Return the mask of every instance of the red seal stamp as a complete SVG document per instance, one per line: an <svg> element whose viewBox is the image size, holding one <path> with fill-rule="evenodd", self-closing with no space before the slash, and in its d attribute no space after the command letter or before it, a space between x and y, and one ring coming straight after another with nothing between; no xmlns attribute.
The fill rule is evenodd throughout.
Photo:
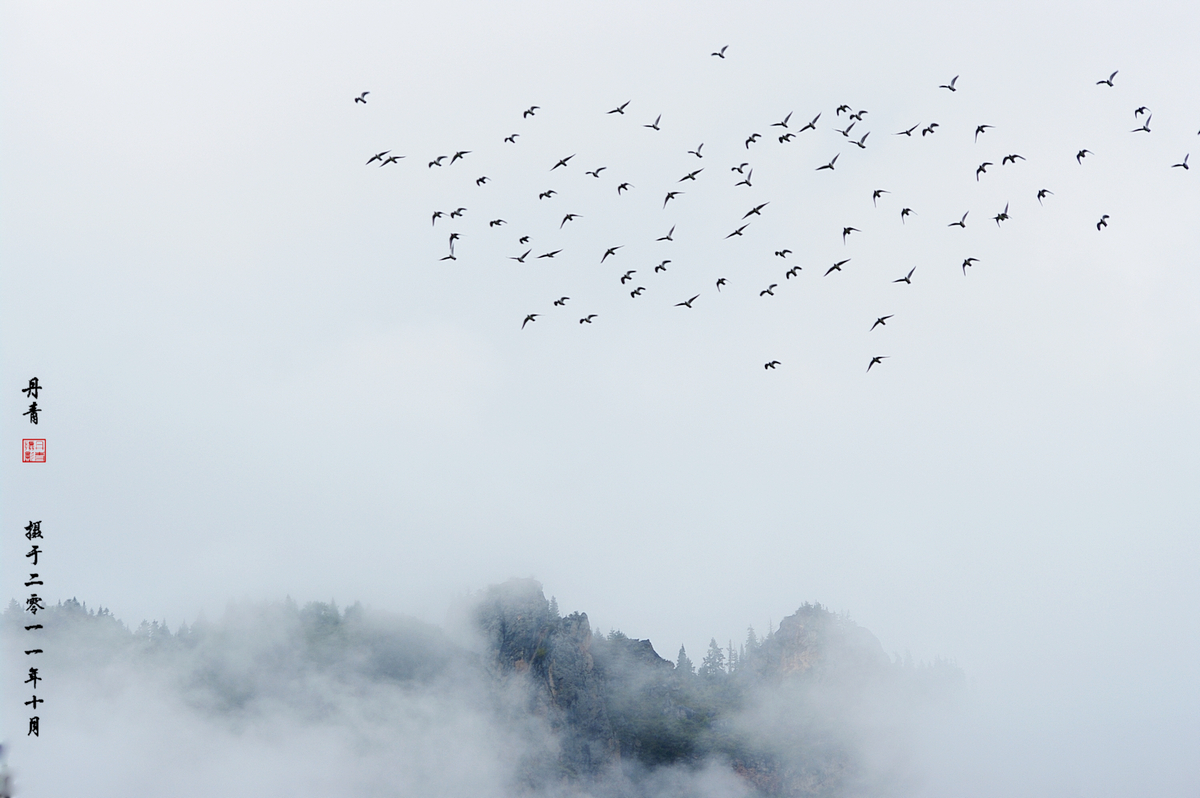
<svg viewBox="0 0 1200 798"><path fill-rule="evenodd" d="M42 463L46 462L46 439L23 439L22 444L22 463Z"/></svg>

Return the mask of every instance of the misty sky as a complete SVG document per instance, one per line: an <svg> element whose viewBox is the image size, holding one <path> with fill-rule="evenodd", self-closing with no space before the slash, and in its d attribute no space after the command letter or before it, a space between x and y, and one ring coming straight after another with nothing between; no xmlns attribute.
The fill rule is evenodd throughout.
<svg viewBox="0 0 1200 798"><path fill-rule="evenodd" d="M811 600L848 613L895 652L957 660L983 708L953 757L968 784L992 780L1036 794L1195 794L1200 726L1197 509L1200 375L1198 173L1171 166L1200 149L1195 6L1019 2L971 9L960 3L248 4L4 3L0 23L0 371L3 375L2 584L22 596L26 521L43 519L45 596L105 605L126 622L164 617L173 628L240 598L357 601L439 622L464 595L515 575L539 578L563 609L652 642L664 657L764 628ZM22 388L33 375L43 383L41 424L28 425ZM49 463L20 465L19 439L46 437ZM5 739L19 735L15 685L3 685ZM793 131L821 112L817 129L778 143L786 113ZM847 137L839 104L870 111ZM630 268L648 292L634 301L617 278ZM752 206L767 202L743 236L726 238ZM365 160L387 149L407 158L381 169ZM753 187L734 187L742 161L755 167ZM430 224L431 212L463 206L464 217ZM450 231L461 231L456 261L442 261ZM462 149L471 153L451 167L425 165ZM1003 770L999 751L1025 764L1019 777ZM893 135L936 120L935 135Z"/></svg>

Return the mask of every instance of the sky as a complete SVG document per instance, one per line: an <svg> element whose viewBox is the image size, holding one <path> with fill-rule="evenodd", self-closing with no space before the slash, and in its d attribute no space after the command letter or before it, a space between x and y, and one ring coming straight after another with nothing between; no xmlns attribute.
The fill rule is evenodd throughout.
<svg viewBox="0 0 1200 798"><path fill-rule="evenodd" d="M0 5L0 344L5 440L14 455L0 466L3 585L22 596L26 522L44 520L44 596L106 606L129 623L155 617L175 627L241 598L356 601L438 622L469 594L510 577L537 577L565 611L586 610L595 627L650 639L664 657L761 630L810 600L850 614L891 652L956 660L980 706L960 760L975 777L997 767L980 750L1013 751L1047 793L1121 794L1133 786L1192 796L1200 776L1183 754L1200 743L1196 604L1199 363L1196 176L1174 165L1200 146L1200 98L1192 39L1200 12L1186 3L1122 4L780 3L386 4L50 2ZM35 375L44 387L39 426L28 424L23 386ZM19 464L20 438L47 438L45 465ZM406 158L382 168L366 160L385 149ZM847 136L841 104L866 113Z"/></svg>

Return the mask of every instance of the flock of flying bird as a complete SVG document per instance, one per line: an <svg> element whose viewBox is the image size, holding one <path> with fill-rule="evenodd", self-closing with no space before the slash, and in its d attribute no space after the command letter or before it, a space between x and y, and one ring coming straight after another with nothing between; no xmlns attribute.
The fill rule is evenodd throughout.
<svg viewBox="0 0 1200 798"><path fill-rule="evenodd" d="M866 149L871 131L854 132L857 125L865 125L868 111L841 104L833 110L833 130L858 149ZM792 127L792 111L768 126L779 144L786 144L809 131L816 131L826 113L821 111L804 124ZM696 166L676 181L676 185L695 184L709 167L701 144L685 152ZM725 239L744 236L751 223L761 217L769 201L753 205ZM431 158L426 167L430 170L465 163L472 150L458 150ZM639 270L622 268L618 281L635 300L648 290L634 277ZM729 167L738 178L733 187L753 187L754 169L748 161ZM1136 125L1130 133L1150 133L1153 115L1146 106L1138 106L1133 114ZM399 163L405 156L385 150L373 153L366 163L382 168ZM912 138L917 132L923 138L937 134L940 124L917 124L891 134ZM430 215L433 229L442 220L450 221L464 217L469 208L460 206L448 211L436 210ZM523 265L534 252L529 234L515 239L525 251L507 258ZM567 172L575 168L575 153L554 159L547 172ZM441 261L456 261L456 243L462 240L462 233L453 230L448 236L448 252ZM605 248L599 258L599 264L619 260L624 244ZM665 211L672 202L686 193L684 188L666 190L661 207ZM824 271L824 278L840 272L852 259L848 257L837 260ZM978 183L996 163L984 160L976 167L974 177ZM521 330L537 322L545 314L528 311L520 323ZM747 154L764 136L754 131L741 144ZM1000 158L1001 168L1027 159L1019 153L1009 153ZM559 221L558 229L585 217L577 212L566 212ZM987 123L974 126L973 137L975 143L995 127ZM815 167L815 172L836 171L839 152L827 162ZM619 198L636 188L629 181L618 181L614 191ZM991 219L999 227L1009 219L1009 203ZM541 108L534 104L520 113L523 123L536 117ZM603 112L607 115L625 116L631 100ZM702 294L698 293L673 305L678 308L691 309ZM890 282L911 286L915 267ZM650 131L661 132L662 114L658 114L653 121L640 126ZM534 256L534 260L553 259L564 251L559 247ZM868 331L886 326L893 313L876 317ZM953 93L958 92L958 75L937 88ZM1114 71L1095 85L1113 88L1119 71ZM843 245L860 229L845 225L840 232ZM889 355L873 355L867 364L866 372L883 363ZM946 227L966 229L970 210ZM757 293L761 297L773 297L780 284L771 283ZM981 259L969 256L960 263L963 275ZM607 167L599 166L582 174L598 181ZM553 188L538 193L538 201L552 200L559 192ZM515 132L503 137L503 144L516 146L522 133ZM799 276L802 267L793 264L784 274L786 281ZM876 208L888 190L874 189L870 197ZM1043 187L1035 195L1040 206L1054 193ZM578 324L592 324L600 317L594 312L579 317ZM908 206L900 209L900 221L904 223L917 212ZM654 242L673 243L676 225ZM489 219L488 229L500 228L509 223L504 218ZM1092 152L1082 148L1073 156L1080 166ZM664 258L653 270L654 275L666 271L672 260ZM492 180L486 174L474 179L475 187L486 187ZM1106 229L1110 216L1104 213L1096 223L1098 232ZM714 288L720 293L729 283L726 277L717 277ZM775 358L763 363L764 370L773 370L783 364ZM1170 167L1189 170L1188 154ZM786 260L793 250L781 247L773 256ZM571 297L559 296L551 304L563 309ZM353 98L354 103L366 105L369 91ZM710 55L725 60L728 45Z"/></svg>

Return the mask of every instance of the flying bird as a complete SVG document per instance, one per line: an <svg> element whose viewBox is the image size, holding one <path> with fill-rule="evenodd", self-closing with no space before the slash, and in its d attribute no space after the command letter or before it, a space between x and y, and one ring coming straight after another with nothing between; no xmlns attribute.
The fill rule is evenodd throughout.
<svg viewBox="0 0 1200 798"><path fill-rule="evenodd" d="M565 304L571 297L564 296L552 302L556 306L565 306Z"/></svg>
<svg viewBox="0 0 1200 798"><path fill-rule="evenodd" d="M444 217L444 212L440 211L435 211L432 215L432 225L436 227L436 219Z"/></svg>
<svg viewBox="0 0 1200 798"><path fill-rule="evenodd" d="M1005 209L994 217L998 227L999 227L1001 221L1005 221L1009 219L1008 210L1010 204L1006 203Z"/></svg>
<svg viewBox="0 0 1200 798"><path fill-rule="evenodd" d="M577 218L582 218L581 215L572 213L567 213L560 224L560 230L564 226L566 222L571 221Z"/></svg>
<svg viewBox="0 0 1200 798"><path fill-rule="evenodd" d="M871 326L870 331L873 331L876 327L881 326L886 326L886 321L891 318L892 318L894 314L886 315L887 316L878 317L873 325Z"/></svg>
<svg viewBox="0 0 1200 798"><path fill-rule="evenodd" d="M510 259L514 260L520 263L524 263L526 258L531 252L531 250L527 250L524 254L518 257L510 256L509 260Z"/></svg>
<svg viewBox="0 0 1200 798"><path fill-rule="evenodd" d="M643 125L643 127L649 128L659 132L660 129L658 125L661 119L661 113L652 124Z"/></svg>
<svg viewBox="0 0 1200 798"><path fill-rule="evenodd" d="M868 366L867 371L868 373L873 366L877 364L881 364L882 360L886 359L891 356L874 356L871 360Z"/></svg>
<svg viewBox="0 0 1200 798"><path fill-rule="evenodd" d="M1150 110L1145 106L1141 106L1133 111L1135 118L1136 118L1142 114L1147 112Z"/></svg>
<svg viewBox="0 0 1200 798"><path fill-rule="evenodd" d="M1120 70L1112 72L1108 78L1097 81L1096 85L1105 85L1109 87L1113 87L1113 80L1118 72Z"/></svg>
<svg viewBox="0 0 1200 798"><path fill-rule="evenodd" d="M568 162L576 155L574 154L561 159L552 167L550 171L553 171L558 168L567 166Z"/></svg>
<svg viewBox="0 0 1200 798"><path fill-rule="evenodd" d="M735 186L745 185L748 187L752 187L751 181L753 173L753 168L751 168L747 174L744 180L735 183Z"/></svg>
<svg viewBox="0 0 1200 798"><path fill-rule="evenodd" d="M909 215L913 215L915 212L910 208L903 208L901 211L901 215L902 223L904 223L905 218Z"/></svg>
<svg viewBox="0 0 1200 798"><path fill-rule="evenodd" d="M641 295L646 290L644 286L640 286L633 290L630 294L633 299Z"/></svg>
<svg viewBox="0 0 1200 798"><path fill-rule="evenodd" d="M623 245L607 248L602 257L601 262L602 263L610 256L615 254L618 249L622 248Z"/></svg>
<svg viewBox="0 0 1200 798"><path fill-rule="evenodd" d="M866 110L861 110L856 113L849 114L850 119L858 121L862 121L862 117L868 113L870 113Z"/></svg>
<svg viewBox="0 0 1200 798"><path fill-rule="evenodd" d="M1089 154L1095 154L1090 151L1085 149L1083 149L1078 152L1076 156L1077 162L1081 164L1084 157Z"/></svg>
<svg viewBox="0 0 1200 798"><path fill-rule="evenodd" d="M523 236L519 238L518 243L521 245L527 244L531 238L528 236Z"/></svg>
<svg viewBox="0 0 1200 798"><path fill-rule="evenodd" d="M721 47L719 51L712 53L711 56L715 56L724 59L725 57L725 52L729 46L727 45Z"/></svg>
<svg viewBox="0 0 1200 798"><path fill-rule="evenodd" d="M851 112L852 110L850 106L843 104L838 106L835 112L835 116L839 116L843 111L847 112Z"/></svg>
<svg viewBox="0 0 1200 798"><path fill-rule="evenodd" d="M779 136L778 139L778 143L788 143L794 138L796 134L792 132L787 133Z"/></svg>
<svg viewBox="0 0 1200 798"><path fill-rule="evenodd" d="M742 218L743 220L747 218L751 215L761 215L761 210L770 202L766 202L758 205L749 210Z"/></svg>
<svg viewBox="0 0 1200 798"><path fill-rule="evenodd" d="M597 314L590 314L585 317L580 319L579 323L581 324L586 323L591 324L593 319L597 317Z"/></svg>
<svg viewBox="0 0 1200 798"><path fill-rule="evenodd" d="M450 163L451 165L457 161L464 158L466 154L470 154L470 151L456 151L452 157Z"/></svg>
<svg viewBox="0 0 1200 798"><path fill-rule="evenodd" d="M698 158L702 158L701 150L704 145L702 142L695 150L689 150L687 154L693 154Z"/></svg>
<svg viewBox="0 0 1200 798"><path fill-rule="evenodd" d="M820 113L813 118L810 122L798 130L797 132L803 132L810 129L815 130L816 128L816 124L819 119L821 115Z"/></svg>
<svg viewBox="0 0 1200 798"><path fill-rule="evenodd" d="M664 260L658 265L654 269L655 273L662 272L666 272L666 264L673 262L669 259Z"/></svg>
<svg viewBox="0 0 1200 798"><path fill-rule="evenodd" d="M686 307L690 309L692 308L692 303L700 295L696 295L692 297L692 298L680 303L676 303L675 307Z"/></svg>
<svg viewBox="0 0 1200 798"><path fill-rule="evenodd" d="M862 231L852 227L844 227L842 232L843 240L844 245L849 234L853 232L860 232Z"/></svg>
<svg viewBox="0 0 1200 798"><path fill-rule="evenodd" d="M803 269L798 264L785 272L785 279L790 279L793 277L798 276L798 273Z"/></svg>
<svg viewBox="0 0 1200 798"><path fill-rule="evenodd" d="M363 91L359 96L354 98L354 103L359 103L366 104L367 102L366 97L371 93L368 91Z"/></svg>
<svg viewBox="0 0 1200 798"><path fill-rule="evenodd" d="M476 180L476 185L481 186L488 182L489 178L486 176L482 176Z"/></svg>
<svg viewBox="0 0 1200 798"><path fill-rule="evenodd" d="M680 195L685 192L677 191L671 191L666 194L664 201L663 208L665 208L667 203L672 199Z"/></svg>
<svg viewBox="0 0 1200 798"><path fill-rule="evenodd" d="M602 166L594 170L589 171L585 171L585 174L598 178L600 177L600 172L605 170L607 167Z"/></svg>
<svg viewBox="0 0 1200 798"><path fill-rule="evenodd" d="M1099 231L1108 226L1107 218L1110 218L1108 214L1103 214L1096 226L1098 231Z"/></svg>
<svg viewBox="0 0 1200 798"><path fill-rule="evenodd" d="M675 229L673 225L668 234L659 238L655 241L673 241L673 233Z"/></svg>
<svg viewBox="0 0 1200 798"><path fill-rule="evenodd" d="M976 127L975 132L975 141L977 144L978 137L981 133L985 133L988 129L992 129L993 126L985 124L981 124Z"/></svg>
<svg viewBox="0 0 1200 798"><path fill-rule="evenodd" d="M539 200L547 198L550 198L558 192L552 189L539 193Z"/></svg>
<svg viewBox="0 0 1200 798"><path fill-rule="evenodd" d="M865 149L865 140L869 135L869 131L856 141L852 141L853 144L857 146L861 149Z"/></svg>
<svg viewBox="0 0 1200 798"><path fill-rule="evenodd" d="M905 130L898 132L892 135L904 135L910 137L914 131L921 125L918 123Z"/></svg>
<svg viewBox="0 0 1200 798"><path fill-rule="evenodd" d="M773 123L772 122L771 126L778 126L787 129L788 127L788 123L792 114L790 111L781 122Z"/></svg>
<svg viewBox="0 0 1200 798"><path fill-rule="evenodd" d="M760 291L760 297L765 295L769 295L774 296L773 290L777 287L777 284L772 284L766 289Z"/></svg>
<svg viewBox="0 0 1200 798"><path fill-rule="evenodd" d="M515 133L504 138L504 143L511 143L515 144L515 140L520 135Z"/></svg>
<svg viewBox="0 0 1200 798"><path fill-rule="evenodd" d="M636 274L636 270L628 270L625 274L620 277L620 283L623 285L632 279L632 275Z"/></svg>
<svg viewBox="0 0 1200 798"><path fill-rule="evenodd" d="M978 259L973 257L968 257L962 262L962 266L964 277L966 268L974 265L974 263L978 262Z"/></svg>
<svg viewBox="0 0 1200 798"><path fill-rule="evenodd" d="M816 171L824 170L825 169L834 170L836 161L840 154L841 153L834 155L833 159L825 165L817 167Z"/></svg>
<svg viewBox="0 0 1200 798"><path fill-rule="evenodd" d="M380 163L380 167L386 166L386 165L394 163L398 163L399 160L405 158L405 156L390 155Z"/></svg>
<svg viewBox="0 0 1200 798"><path fill-rule="evenodd" d="M956 75L950 82L948 85L941 85L938 87L950 90L951 92L955 92L956 90L955 84L959 76Z"/></svg>
<svg viewBox="0 0 1200 798"><path fill-rule="evenodd" d="M497 227L502 225L506 223L506 221L502 219L497 219L489 221L489 227Z"/></svg>
<svg viewBox="0 0 1200 798"><path fill-rule="evenodd" d="M535 116L535 112L541 108L537 106L531 106L530 108L523 112L523 118L527 118L533 116Z"/></svg>
<svg viewBox="0 0 1200 798"><path fill-rule="evenodd" d="M987 166L994 165L990 162L984 162L977 168L976 173L976 178L978 183L981 174L985 174Z"/></svg>
<svg viewBox="0 0 1200 798"><path fill-rule="evenodd" d="M1151 132L1149 125L1152 118L1152 113L1147 118L1142 126L1138 128L1131 130L1131 132Z"/></svg>
<svg viewBox="0 0 1200 798"><path fill-rule="evenodd" d="M774 255L782 258L786 259L787 255L793 252L789 249L783 249L775 252L774 251Z"/></svg>
<svg viewBox="0 0 1200 798"><path fill-rule="evenodd" d="M844 137L849 138L849 133L852 129L857 123L857 121L852 121L848 127L843 130L838 130L837 132L841 133Z"/></svg>
<svg viewBox="0 0 1200 798"><path fill-rule="evenodd" d="M749 163L744 162L739 165L731 168L731 171L734 171L740 174L744 174L745 167L749 166Z"/></svg>
<svg viewBox="0 0 1200 798"><path fill-rule="evenodd" d="M915 267L910 270L906 276L892 281L895 283L900 283L911 284L911 277L915 271Z"/></svg>
<svg viewBox="0 0 1200 798"><path fill-rule="evenodd" d="M772 360L764 364L764 369L769 369L774 370L779 365L781 365L780 361L776 360Z"/></svg>
<svg viewBox="0 0 1200 798"><path fill-rule="evenodd" d="M965 220L970 211L964 213L960 221L959 222L951 223L947 226L959 226L965 230Z"/></svg>
<svg viewBox="0 0 1200 798"><path fill-rule="evenodd" d="M1054 193L1047 189L1040 189L1037 193L1037 198L1040 204L1042 204L1042 201L1046 195L1051 195Z"/></svg>
<svg viewBox="0 0 1200 798"><path fill-rule="evenodd" d="M890 192L886 190L877 190L879 189L873 191L872 195L873 205L877 208L877 201L882 195Z"/></svg>
<svg viewBox="0 0 1200 798"><path fill-rule="evenodd" d="M695 181L698 174L703 171L703 167L702 169L695 170L687 174L677 182L683 182L687 180Z"/></svg>
<svg viewBox="0 0 1200 798"><path fill-rule="evenodd" d="M748 149L750 144L755 143L762 135L758 133L754 133L745 140L745 148Z"/></svg>
<svg viewBox="0 0 1200 798"><path fill-rule="evenodd" d="M626 102L611 110L606 113L609 114L619 114L623 115L625 109L630 103L630 101L626 101Z"/></svg>
<svg viewBox="0 0 1200 798"><path fill-rule="evenodd" d="M742 236L744 230L748 225L750 223L747 223L738 228L724 238L728 239L735 236Z"/></svg>
<svg viewBox="0 0 1200 798"><path fill-rule="evenodd" d="M939 127L939 123L933 122L921 130L922 138L928 134L932 134L936 132L936 128Z"/></svg>
<svg viewBox="0 0 1200 798"><path fill-rule="evenodd" d="M1173 164L1171 168L1181 167L1185 169L1185 170L1189 170L1188 160L1190 153L1186 154L1185 153L1185 157L1181 163Z"/></svg>
<svg viewBox="0 0 1200 798"><path fill-rule="evenodd" d="M372 156L366 163L366 166L373 162L377 160L382 160L384 156L388 155L391 151L390 150L378 153ZM442 156L443 158L446 156Z"/></svg>
<svg viewBox="0 0 1200 798"><path fill-rule="evenodd" d="M429 162L428 167L431 168L435 166L441 167L444 164L440 163L448 156L442 155L434 159L433 161Z"/></svg>
<svg viewBox="0 0 1200 798"><path fill-rule="evenodd" d="M633 186L627 182L623 182L616 187L619 196L623 191L631 189Z"/></svg>
<svg viewBox="0 0 1200 798"><path fill-rule="evenodd" d="M716 282L716 289L720 292L722 286L727 284L726 278L719 278Z"/></svg>
<svg viewBox="0 0 1200 798"><path fill-rule="evenodd" d="M1002 166L1007 165L1011 163L1015 164L1015 160L1026 160L1024 157L1018 154L1010 154L1002 157Z"/></svg>
<svg viewBox="0 0 1200 798"><path fill-rule="evenodd" d="M531 313L526 316L520 328L523 329L528 323L536 321L536 318L541 314Z"/></svg>
<svg viewBox="0 0 1200 798"><path fill-rule="evenodd" d="M845 264L849 262L850 259L845 259L835 263L835 264L828 269L824 276L828 276L830 274L834 271L842 271L841 267Z"/></svg>
<svg viewBox="0 0 1200 798"><path fill-rule="evenodd" d="M462 216L467 209L459 206L459 208L449 213L450 218L457 218Z"/></svg>
<svg viewBox="0 0 1200 798"><path fill-rule="evenodd" d="M560 249L545 253L536 257L539 259L553 259L557 254L561 253L562 249Z"/></svg>

